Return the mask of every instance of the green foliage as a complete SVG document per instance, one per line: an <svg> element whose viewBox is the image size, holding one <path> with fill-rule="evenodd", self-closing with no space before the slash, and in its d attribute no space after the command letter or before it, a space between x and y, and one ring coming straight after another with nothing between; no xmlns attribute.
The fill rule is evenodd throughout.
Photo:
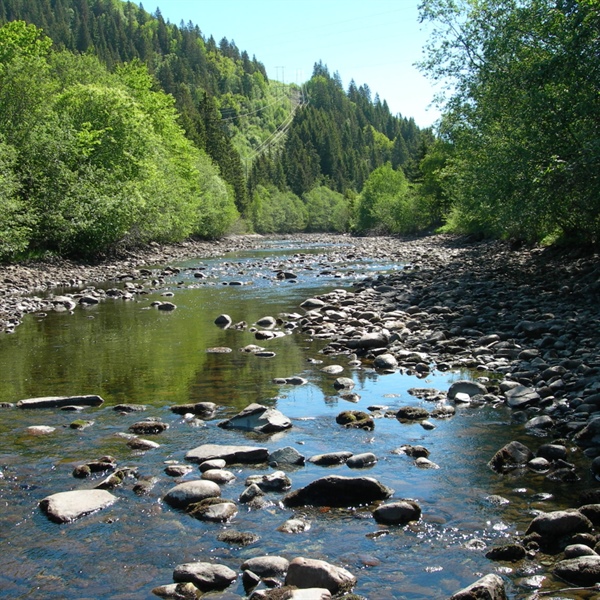
<svg viewBox="0 0 600 600"><path fill-rule="evenodd" d="M283 192L274 187L258 186L255 191L249 211L254 230L258 233L266 234L275 233L293 233L303 231L307 223L307 215L305 206L301 199L291 192Z"/></svg>
<svg viewBox="0 0 600 600"><path fill-rule="evenodd" d="M436 23L424 68L435 78L451 78L455 92L448 102L441 132L454 149L444 169L445 186L454 201L450 225L468 231L476 230L493 235L539 241L560 232L567 240L597 243L600 233L600 66L600 6L596 0L557 3L547 0L528 2L497 0L474 1L426 0L421 7L422 18Z"/></svg>
<svg viewBox="0 0 600 600"><path fill-rule="evenodd" d="M350 208L348 200L342 195L324 186L320 186L306 193L303 198L307 214L307 220L306 231L313 232L335 232L340 233L348 231L350 220Z"/></svg>

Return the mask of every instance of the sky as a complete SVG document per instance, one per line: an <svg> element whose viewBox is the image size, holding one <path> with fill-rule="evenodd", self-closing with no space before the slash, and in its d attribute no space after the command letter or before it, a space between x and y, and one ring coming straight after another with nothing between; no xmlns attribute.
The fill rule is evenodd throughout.
<svg viewBox="0 0 600 600"><path fill-rule="evenodd" d="M428 37L427 29L418 22L418 0L146 0L143 4L146 10L153 13L159 8L164 19L178 26L182 20L198 26L206 40L212 35L217 43L224 37L234 41L240 52L244 50L264 64L269 78L291 83L302 83L311 77L314 64L320 60L326 65L332 75L338 71L345 90L353 78L357 86L368 84L373 99L378 92L381 101L386 100L392 113L415 119L418 127L430 127L439 117L439 113L432 103L437 90L413 64L423 58L423 49Z"/></svg>

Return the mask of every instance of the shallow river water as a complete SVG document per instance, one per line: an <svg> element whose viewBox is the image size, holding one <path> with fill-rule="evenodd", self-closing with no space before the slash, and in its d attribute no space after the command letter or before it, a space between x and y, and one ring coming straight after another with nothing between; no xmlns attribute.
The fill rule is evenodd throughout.
<svg viewBox="0 0 600 600"><path fill-rule="evenodd" d="M305 299L402 266L354 256L350 246L321 246L273 242L264 249L180 264L181 272L165 279L158 289L129 302L108 300L92 308L26 318L15 334L0 337L0 402L15 402L24 398L54 395L99 394L105 405L76 414L58 410L0 409L0 598L95 599L154 598L152 588L172 582L173 567L196 560L221 562L238 571L246 558L268 554L320 558L347 568L359 579L354 592L372 600L445 598L490 571L505 576L509 598L529 598L541 584L546 590L559 587L537 563L494 563L485 558L483 547L505 542L525 529L535 510L563 509L589 482L559 485L531 472L499 477L486 463L503 444L516 438L504 407L460 408L454 418L436 421L433 431L387 418L377 419L374 431L346 430L334 421L340 411L384 404L392 409L408 404L429 406L408 392L412 387L446 390L451 382L467 374L434 372L424 379L398 373L381 375L368 368L348 368L347 357L320 354L325 343L295 332L267 342L257 342L252 332L218 328L213 321L222 312L251 325L263 316L302 311L298 306ZM161 498L177 481L163 473L166 461L184 461L186 452L204 443L259 444L272 450L291 445L306 456L338 450L375 453L379 459L375 467L357 472L344 465L325 468L310 464L287 471L295 489L327 474L372 476L395 490L393 498L413 498L422 506L423 520L408 527L383 527L376 524L367 508L329 509L285 509L278 503L282 496L271 492L272 507L248 512L242 504L233 522L222 525L201 522L164 504ZM69 524L53 524L39 511L38 501L53 493L96 485L100 479L80 480L71 476L74 466L112 454L121 466L136 467L141 475L159 478L149 495L135 495L131 482L113 492L120 499L112 507ZM294 421L291 431L267 437L219 428L216 424L254 402L275 406ZM154 439L161 447L142 453L130 450L121 434L142 417L159 417L171 427ZM220 406L216 418L198 426L170 411L170 405L212 401ZM329 364L342 364L345 376L353 378L361 401L353 405L340 398L333 386L334 377L319 370ZM237 480L223 488L223 496L237 501L248 475L273 471L267 466L231 466ZM410 457L392 452L403 444L425 445L438 469L418 469ZM248 547L233 547L216 539L226 529L256 533L261 539ZM291 516L301 516L312 522L309 531L291 536L276 529ZM255 342L277 353L273 358L261 358L238 350ZM309 380L305 386L277 386L272 379L296 374ZM119 403L144 404L146 412L122 414L112 410ZM173 300L178 309L164 313L150 307L152 300ZM34 437L26 429L36 424L56 427L52 434ZM245 597L240 576L222 597ZM93 425L81 431L68 427L75 418L92 419ZM280 267L298 274L294 283L274 277ZM208 353L207 348L232 347L232 353ZM547 439L519 438L534 448ZM489 498L498 494L511 502L501 505ZM589 598L584 594L553 597ZM185 480L200 476L196 468Z"/></svg>

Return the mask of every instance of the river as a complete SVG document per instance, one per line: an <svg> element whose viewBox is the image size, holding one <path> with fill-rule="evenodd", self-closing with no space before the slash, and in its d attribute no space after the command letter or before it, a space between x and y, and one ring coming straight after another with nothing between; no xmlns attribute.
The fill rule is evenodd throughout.
<svg viewBox="0 0 600 600"><path fill-rule="evenodd" d="M486 464L500 446L515 438L504 406L463 407L450 419L436 420L432 431L391 418L377 419L374 431L344 429L334 421L340 411L383 404L393 410L406 405L428 405L409 392L413 387L446 390L451 382L470 374L433 371L424 378L401 373L379 374L367 366L350 368L347 357L319 353L326 343L294 331L265 342L257 341L250 330L220 329L213 322L222 312L251 325L265 315L304 312L298 307L305 298L351 286L366 277L399 269L404 265L354 255L350 246L273 242L261 250L241 252L216 259L187 261L174 273L131 301L107 300L86 309L28 316L14 334L0 337L0 401L13 403L25 398L54 395L99 394L105 405L76 414L58 410L0 409L1 597L46 599L155 598L151 589L171 582L175 565L196 560L217 561L239 572L242 561L260 555L319 558L346 568L359 579L354 592L372 600L445 598L489 571L504 575L510 598L528 598L548 575L536 562L513 565L488 561L483 548L508 541L524 531L535 510L556 510L587 483L562 486L533 473L498 476ZM249 511L242 505L232 522L221 525L201 522L163 503L162 496L177 482L163 472L169 461L185 462L186 451L205 443L260 444L272 450L291 445L307 457L330 451L373 452L379 459L374 467L356 472L343 465L325 468L311 464L287 470L295 489L327 474L372 476L395 490L393 498L417 499L423 511L423 520L405 527L377 526L368 508L328 509L285 509L279 502L283 494L270 493L271 507ZM100 478L82 481L71 476L74 466L106 455L158 481L148 494L136 495L130 482L113 492L120 498L112 507L63 526L50 522L37 506L40 499L57 492L93 486ZM293 429L270 437L218 428L216 424L254 402L273 406L292 419ZM161 447L143 453L130 450L121 434L142 417L157 417L169 424L169 430L153 438ZM216 418L199 425L171 412L171 405L211 401L220 406ZM360 401L354 405L342 399L321 367L334 364L344 366L344 376L353 378ZM236 481L223 487L223 496L237 501L248 475L273 471L268 466L232 466ZM438 468L420 470L408 456L393 451L404 444L425 445ZM247 547L233 547L216 539L220 531L233 529L258 534L261 540ZM295 515L311 521L310 530L293 536L276 530L287 519ZM238 351L255 342L276 353L269 359ZM144 404L145 412L121 414L112 408L120 403ZM279 385L272 380L295 375L308 379L306 386ZM219 598L246 597L240 578ZM157 311L150 303L168 300L178 305L175 311ZM27 428L37 425L55 427L54 433L33 436ZM94 423L81 431L68 426L78 417ZM298 279L277 279L278 270L294 271ZM231 347L231 353L206 351L216 347ZM198 477L197 469L183 480Z"/></svg>

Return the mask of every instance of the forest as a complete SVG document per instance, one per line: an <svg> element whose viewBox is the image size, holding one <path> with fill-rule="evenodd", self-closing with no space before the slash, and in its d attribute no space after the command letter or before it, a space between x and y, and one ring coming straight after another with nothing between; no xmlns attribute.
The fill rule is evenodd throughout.
<svg viewBox="0 0 600 600"><path fill-rule="evenodd" d="M311 79L301 86L270 80L262 62L226 38L216 41L191 22L175 25L133 3L119 0L0 0L0 261L52 255L89 259L154 242L176 242L190 237L217 238L229 233L337 232L407 234L444 231L541 243L596 244L600 230L600 94L600 3L596 0L537 0L533 2L426 0L419 7L422 20L434 28L421 68L432 78L450 82L441 121L436 129L419 129L412 118L391 114L386 101L352 80L345 90L338 74L317 59Z"/></svg>

